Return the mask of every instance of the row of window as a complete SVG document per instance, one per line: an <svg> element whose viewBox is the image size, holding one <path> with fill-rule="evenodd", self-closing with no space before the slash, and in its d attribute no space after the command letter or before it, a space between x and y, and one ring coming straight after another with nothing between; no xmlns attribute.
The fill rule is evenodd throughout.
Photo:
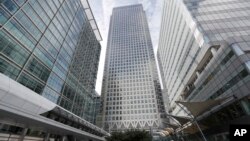
<svg viewBox="0 0 250 141"><path fill-rule="evenodd" d="M116 106L111 103L112 102L107 102L107 105L106 110L114 110L125 109L123 110L130 109L145 109L143 108L150 109L155 109L155 104L144 104L146 105L142 104L139 104L137 105L127 101L127 103L123 102L121 102L125 105L123 106L124 105L120 106ZM128 105L129 104L131 105Z"/></svg>
<svg viewBox="0 0 250 141"><path fill-rule="evenodd" d="M155 99L150 99L152 98L148 99L138 99L126 100L128 101L124 100L111 100L106 102L107 105L119 105L130 104L135 105L133 104L138 104L151 103L155 103Z"/></svg>
<svg viewBox="0 0 250 141"><path fill-rule="evenodd" d="M220 64L209 74L205 80L197 89L188 99L192 99L194 97L208 84L214 77L218 72L222 70L227 62L232 58L234 54L232 50L222 59L222 60Z"/></svg>
<svg viewBox="0 0 250 141"><path fill-rule="evenodd" d="M149 98L155 98L155 95L141 95L141 93L139 92L135 93L134 94L130 96L126 96L126 94L123 94L123 97L119 96L116 96L116 94L108 94L108 97L106 99L107 101L111 100L109 101L114 100L120 100L124 99L122 100L137 99L141 99L146 98L144 99Z"/></svg>
<svg viewBox="0 0 250 141"><path fill-rule="evenodd" d="M117 64L116 63L116 67L115 65L110 65L109 68L110 71L123 70L135 71L138 70L138 71L141 70L149 71L146 69L150 68L146 66L150 66L145 64L140 64L134 65L130 64L125 66Z"/></svg>
<svg viewBox="0 0 250 141"><path fill-rule="evenodd" d="M242 80L249 75L248 71L245 69L242 70L242 71L235 76L225 84L218 90L210 96L210 99L214 99L218 97L229 89L231 88L240 81Z"/></svg>
<svg viewBox="0 0 250 141"><path fill-rule="evenodd" d="M106 116L110 115L113 116L119 115L130 114L134 114L132 115L139 114L144 114L142 113L146 114L151 113L151 114L153 113L157 113L156 109L155 108L153 109L140 109L134 110L126 109L122 111L118 109L118 111L116 110L117 111L107 109L106 112Z"/></svg>
<svg viewBox="0 0 250 141"><path fill-rule="evenodd" d="M111 80L113 81L111 82L115 82L117 80L121 80L125 83L138 82L142 82L146 81L146 82L151 80L152 79L152 75L146 75L144 74L143 76L139 75L139 76L135 74L134 75L130 74L132 75L127 75L127 76L117 73L115 74L111 74L108 79Z"/></svg>
<svg viewBox="0 0 250 141"><path fill-rule="evenodd" d="M151 119L157 119L157 115L153 115L151 114L149 115L138 115L124 116L106 116L105 119L107 121L111 121L120 120L124 121L129 120L140 120L140 121L144 119L148 119L146 120Z"/></svg>

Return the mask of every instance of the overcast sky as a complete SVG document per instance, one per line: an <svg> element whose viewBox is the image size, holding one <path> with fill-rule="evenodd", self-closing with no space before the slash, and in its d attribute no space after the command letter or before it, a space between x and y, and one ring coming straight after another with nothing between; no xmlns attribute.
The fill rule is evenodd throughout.
<svg viewBox="0 0 250 141"><path fill-rule="evenodd" d="M102 79L103 75L105 56L106 52L107 40L110 16L112 13L112 9L115 7L129 5L138 4L142 4L145 11L146 11L147 19L149 24L150 32L155 52L158 46L158 42L160 26L161 16L161 11L163 3L163 0L88 0L95 18L101 33L103 40L101 43L102 47L101 55L99 64L99 68L98 73L96 85L96 90L100 95L101 93Z"/></svg>

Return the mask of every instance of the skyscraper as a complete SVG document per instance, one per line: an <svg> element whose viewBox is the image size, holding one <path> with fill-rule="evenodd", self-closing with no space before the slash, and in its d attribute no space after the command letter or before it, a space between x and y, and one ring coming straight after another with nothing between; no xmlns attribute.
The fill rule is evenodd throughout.
<svg viewBox="0 0 250 141"><path fill-rule="evenodd" d="M148 26L146 15L143 9L142 5L133 5L114 8L110 21L109 35L108 40L104 74L102 91L103 101L103 125L106 130L111 131L130 129L136 128L141 129L159 128L161 125L161 113L165 112L161 96L161 90L157 72L156 64Z"/></svg>
<svg viewBox="0 0 250 141"><path fill-rule="evenodd" d="M247 0L239 0L235 1L229 0L165 0L164 3L158 52L162 65L164 77L170 100L170 112L175 115L187 115L174 101L194 102L204 102L214 100L222 99L226 97L230 97L228 102L223 102L219 105L207 107L211 112L203 112L195 115L200 123L207 126L205 133L209 135L213 134L215 138L227 138L228 132L227 127L229 123L235 120L240 121L246 121L241 119L245 116L249 115L249 106L250 78L249 74L250 70L250 56L249 52L250 48L250 27L249 12L250 2ZM205 106L199 106L201 112ZM212 133L211 131L217 131Z"/></svg>
<svg viewBox="0 0 250 141"><path fill-rule="evenodd" d="M41 0L37 1L31 0L2 0L0 3L0 83L0 131L11 135L17 135L14 138L22 140L30 136L37 137L37 139L45 138L46 141L50 138L66 138L67 135L69 140L76 138L98 140L103 140L103 136L108 133L93 125L95 118L95 83L101 47L99 41L101 37L89 6L88 1L72 0ZM1 141L5 138L0 137Z"/></svg>

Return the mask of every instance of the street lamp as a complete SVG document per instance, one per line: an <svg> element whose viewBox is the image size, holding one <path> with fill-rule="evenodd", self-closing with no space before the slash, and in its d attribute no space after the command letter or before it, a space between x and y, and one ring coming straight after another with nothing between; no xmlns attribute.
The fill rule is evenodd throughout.
<svg viewBox="0 0 250 141"><path fill-rule="evenodd" d="M188 112L185 108L178 104L180 103L177 103L177 104L178 106L191 117L194 122L198 128L198 129L201 134L204 141L208 141L207 140L205 136L198 123L194 116L189 113L191 112Z"/></svg>

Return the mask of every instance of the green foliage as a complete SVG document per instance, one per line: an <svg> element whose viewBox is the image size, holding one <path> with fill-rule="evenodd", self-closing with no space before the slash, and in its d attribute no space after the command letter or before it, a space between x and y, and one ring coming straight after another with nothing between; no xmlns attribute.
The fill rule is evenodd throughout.
<svg viewBox="0 0 250 141"><path fill-rule="evenodd" d="M121 132L113 132L110 137L106 137L106 140L109 141L151 141L152 139L152 138L149 132L148 132L144 130L143 131L139 130L127 130L129 131Z"/></svg>

